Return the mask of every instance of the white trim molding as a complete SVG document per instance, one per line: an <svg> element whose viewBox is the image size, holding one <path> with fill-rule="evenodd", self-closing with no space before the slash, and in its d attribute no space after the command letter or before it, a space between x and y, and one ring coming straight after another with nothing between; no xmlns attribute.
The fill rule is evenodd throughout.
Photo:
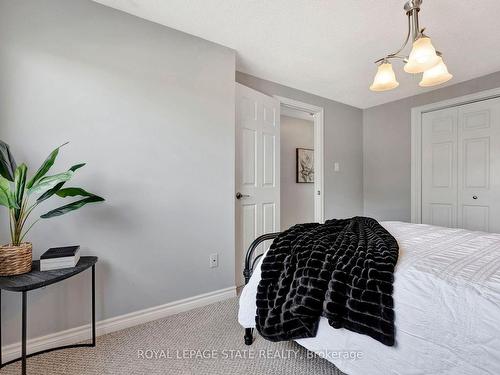
<svg viewBox="0 0 500 375"><path fill-rule="evenodd" d="M282 107L290 108L296 110L308 112L312 115L314 123L314 176L315 205L314 210L315 222L324 223L324 109L320 107L292 99L274 95L274 97L280 101Z"/></svg>
<svg viewBox="0 0 500 375"><path fill-rule="evenodd" d="M231 298L236 297L236 286L231 287L199 295L130 313L96 322L96 335L100 336L163 318L193 309ZM48 349L53 347L73 344L90 339L91 328L88 324L82 326L43 336L30 339L27 342L27 352L30 353ZM2 347L2 354L3 362L7 362L20 356L21 352L21 343L17 342Z"/></svg>
<svg viewBox="0 0 500 375"><path fill-rule="evenodd" d="M421 165L422 155L422 115L425 113L443 109L472 103L500 97L500 88L487 90L430 104L413 108L411 111L411 221L414 223L421 223L422 199L422 185Z"/></svg>

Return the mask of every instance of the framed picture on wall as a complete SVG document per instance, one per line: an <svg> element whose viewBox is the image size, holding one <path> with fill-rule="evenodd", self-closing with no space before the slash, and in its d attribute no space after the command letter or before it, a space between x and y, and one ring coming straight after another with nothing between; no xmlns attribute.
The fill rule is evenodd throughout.
<svg viewBox="0 0 500 375"><path fill-rule="evenodd" d="M296 183L314 183L314 150L312 149L296 148Z"/></svg>

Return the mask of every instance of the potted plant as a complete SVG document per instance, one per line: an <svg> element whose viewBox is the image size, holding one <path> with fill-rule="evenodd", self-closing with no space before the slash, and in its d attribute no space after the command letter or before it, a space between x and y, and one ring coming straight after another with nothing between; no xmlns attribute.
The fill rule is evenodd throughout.
<svg viewBox="0 0 500 375"><path fill-rule="evenodd" d="M0 205L7 207L9 214L11 243L0 247L0 276L15 275L30 272L32 263L32 244L24 240L31 227L41 219L46 219L62 215L80 208L89 203L104 201L104 199L81 188L75 187L64 187L65 183L69 181L77 170L86 164L76 164L64 172L51 175L47 175L55 161L62 145L53 150L33 176L28 179L28 168L24 163L17 166L8 145L0 140ZM61 198L76 197L82 198L42 214L39 219L29 224L28 219L38 205L53 196L57 196Z"/></svg>

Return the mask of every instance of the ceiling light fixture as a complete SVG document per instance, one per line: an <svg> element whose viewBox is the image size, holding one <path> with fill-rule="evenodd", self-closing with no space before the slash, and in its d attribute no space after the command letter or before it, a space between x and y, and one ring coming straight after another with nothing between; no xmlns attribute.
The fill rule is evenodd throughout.
<svg viewBox="0 0 500 375"><path fill-rule="evenodd" d="M419 26L419 13L422 0L411 0L406 3L404 7L408 20L408 30L406 38L402 46L399 50L380 59L375 62L378 66L377 72L370 90L375 91L385 91L393 89L399 86L392 68L391 60L398 59L405 62L404 71L413 74L423 73L423 77L419 85L423 87L435 86L449 81L453 76L449 72L442 58L442 54L434 48L430 39ZM401 55L401 53L409 43L411 36L412 42L412 49L409 56Z"/></svg>

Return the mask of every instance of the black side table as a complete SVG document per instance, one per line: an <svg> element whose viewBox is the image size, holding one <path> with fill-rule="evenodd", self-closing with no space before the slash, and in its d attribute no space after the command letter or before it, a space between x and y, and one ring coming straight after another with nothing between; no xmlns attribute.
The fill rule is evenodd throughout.
<svg viewBox="0 0 500 375"><path fill-rule="evenodd" d="M25 274L14 276L6 276L0 277L0 308L1 306L1 291L3 290L22 293L22 356L2 364L1 335L1 309L0 312L0 368L18 361L22 360L22 375L26 375L26 362L27 358L56 350L80 347L95 347L96 340L95 319L95 265L98 259L97 257L89 256L82 256L76 266L77 267L40 272L40 261L34 261L32 267L32 271ZM92 267L92 343L88 344L82 344L66 345L28 354L26 353L27 331L27 292L33 290L47 286L69 278L82 272Z"/></svg>

